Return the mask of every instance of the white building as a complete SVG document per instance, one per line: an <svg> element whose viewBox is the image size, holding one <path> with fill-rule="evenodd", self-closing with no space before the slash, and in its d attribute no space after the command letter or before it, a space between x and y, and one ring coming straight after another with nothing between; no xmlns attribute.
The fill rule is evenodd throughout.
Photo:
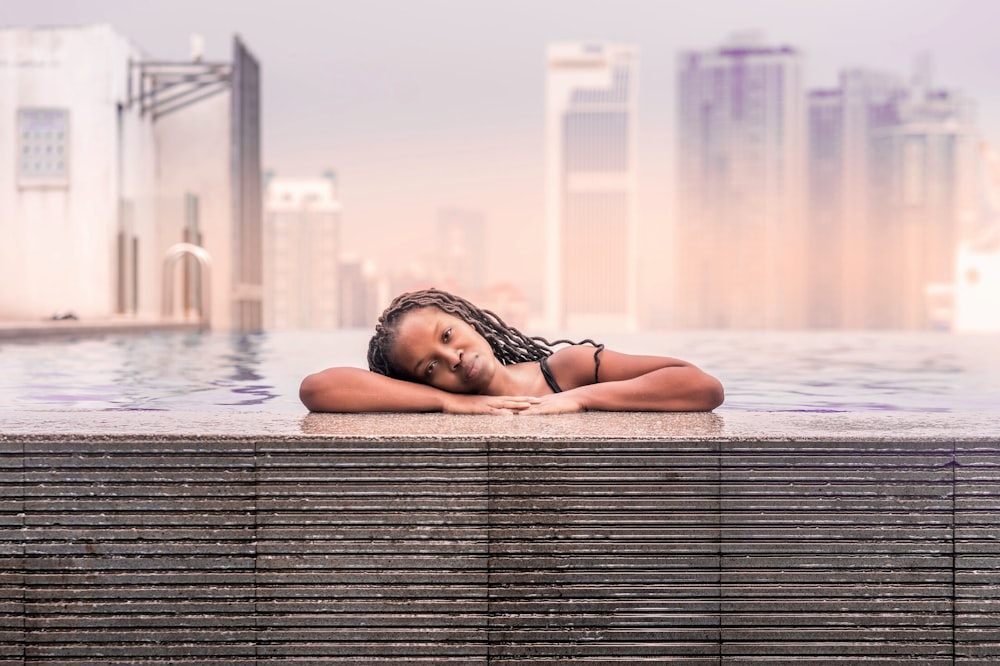
<svg viewBox="0 0 1000 666"><path fill-rule="evenodd" d="M1000 332L1000 233L991 239L984 239L978 243L960 243L957 255L955 283L953 295L954 303L952 330L959 332Z"/></svg>
<svg viewBox="0 0 1000 666"><path fill-rule="evenodd" d="M954 309L952 329L959 332L1000 332L1000 160L993 148L983 142L980 146L980 180L981 214L978 225L971 232L962 234L966 237L958 246L954 291Z"/></svg>
<svg viewBox="0 0 1000 666"><path fill-rule="evenodd" d="M214 328L260 328L260 261L259 78L257 63L237 39L232 63L156 62L107 25L84 27L0 28L0 153L17 157L0 161L0 277L0 320L36 320L67 311L87 321L117 318L161 319L165 252L185 240L199 242L211 257L211 309ZM199 307L185 291L187 306ZM187 269L188 283L196 273Z"/></svg>
<svg viewBox="0 0 1000 666"><path fill-rule="evenodd" d="M549 45L547 63L546 139L547 239L545 316L548 328L592 331L633 330L637 327L637 231L636 198L637 166L637 80L638 56L636 47L610 44L562 43Z"/></svg>
<svg viewBox="0 0 1000 666"><path fill-rule="evenodd" d="M337 198L334 179L332 173L328 177L311 179L267 178L265 205L264 270L264 316L266 329L333 329L340 327L340 307L341 297L339 283L340 225L341 205Z"/></svg>

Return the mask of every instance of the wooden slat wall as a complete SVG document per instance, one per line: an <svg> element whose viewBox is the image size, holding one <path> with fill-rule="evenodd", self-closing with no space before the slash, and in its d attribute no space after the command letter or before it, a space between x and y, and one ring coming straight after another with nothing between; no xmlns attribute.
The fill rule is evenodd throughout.
<svg viewBox="0 0 1000 666"><path fill-rule="evenodd" d="M0 665L24 663L24 591L25 587L23 533L24 516L23 495L23 448L21 442L0 439Z"/></svg>
<svg viewBox="0 0 1000 666"><path fill-rule="evenodd" d="M617 663L740 664L847 663L997 664L1000 652L1000 447L982 443L678 442L384 441L91 438L70 443L31 436L18 441L0 438L0 664L127 664L157 661L182 664L512 664Z"/></svg>
<svg viewBox="0 0 1000 666"><path fill-rule="evenodd" d="M486 663L488 637L485 630L488 607L487 457L485 444L455 442L401 443L285 442L260 444L258 476L258 653L263 663L295 656L296 664L369 663L379 658L385 663Z"/></svg>
<svg viewBox="0 0 1000 666"><path fill-rule="evenodd" d="M242 664L255 656L255 457L252 443L115 441L33 442L24 444L24 654L27 662L68 663L134 663L139 659L168 657L208 664Z"/></svg>
<svg viewBox="0 0 1000 666"><path fill-rule="evenodd" d="M569 659L624 663L659 662L717 664L720 652L719 571L720 508L718 443L623 442L592 444L520 442L494 444L491 451L491 556L490 579L491 615L491 653L495 663L512 664L565 663Z"/></svg>
<svg viewBox="0 0 1000 666"><path fill-rule="evenodd" d="M726 445L722 463L723 526L722 581L723 655L737 661L774 664L830 661L835 657L869 663L915 660L925 664L952 664L953 553L952 534L953 485L952 444L910 442L902 444L764 443Z"/></svg>
<svg viewBox="0 0 1000 666"><path fill-rule="evenodd" d="M997 445L956 444L956 484L954 530L955 566L955 648L959 663L995 666L1000 663L1000 449Z"/></svg>

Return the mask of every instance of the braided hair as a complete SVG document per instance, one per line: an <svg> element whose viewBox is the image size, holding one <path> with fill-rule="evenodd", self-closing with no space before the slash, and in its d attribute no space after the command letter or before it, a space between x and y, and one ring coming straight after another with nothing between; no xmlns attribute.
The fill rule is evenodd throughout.
<svg viewBox="0 0 1000 666"><path fill-rule="evenodd" d="M496 358L503 365L540 360L551 355L556 344L589 344L595 347L595 381L597 377L600 361L599 354L605 346L588 339L577 342L566 340L549 341L542 337L526 335L515 328L506 324L500 317L491 311L479 308L464 298L436 289L428 289L401 294L393 300L377 321L374 334L369 343L368 360L370 370L386 376L401 379L408 379L392 362L391 353L402 317L409 311L426 307L433 307L461 319L467 323L488 342Z"/></svg>

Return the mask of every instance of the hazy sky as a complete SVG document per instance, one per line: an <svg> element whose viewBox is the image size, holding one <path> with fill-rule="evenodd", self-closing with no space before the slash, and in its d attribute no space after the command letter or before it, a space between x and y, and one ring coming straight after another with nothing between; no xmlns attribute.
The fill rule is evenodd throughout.
<svg viewBox="0 0 1000 666"><path fill-rule="evenodd" d="M832 87L841 68L863 66L908 76L916 53L932 52L934 83L961 91L976 99L984 138L1000 146L1000 0L376 0L332 1L278 0L0 0L0 24L8 26L110 24L155 59L187 59L191 32L205 36L207 60L230 60L232 35L239 34L263 66L263 165L283 176L316 176L329 167L337 171L344 208L344 241L348 250L387 264L429 251L438 208L459 206L481 211L491 225L490 279L540 285L544 205L544 58L547 42L562 40L611 41L638 45L640 56L639 91L640 219L644 248L665 247L672 206L675 63L678 50L712 48L738 31L759 30L772 42L799 47L804 53L807 87ZM662 286L660 273L651 272L645 288L655 291ZM661 263L652 251L646 263Z"/></svg>

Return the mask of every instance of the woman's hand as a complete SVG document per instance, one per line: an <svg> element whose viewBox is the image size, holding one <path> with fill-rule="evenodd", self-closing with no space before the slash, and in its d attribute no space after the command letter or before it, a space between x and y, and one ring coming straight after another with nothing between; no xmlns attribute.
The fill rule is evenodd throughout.
<svg viewBox="0 0 1000 666"><path fill-rule="evenodd" d="M442 406L441 412L455 414L494 414L498 415L522 413L540 402L539 398L528 396L496 396L472 394L446 394Z"/></svg>
<svg viewBox="0 0 1000 666"><path fill-rule="evenodd" d="M546 395L539 398L535 398L534 404L522 409L517 413L525 415L558 414L586 411L584 405L572 391Z"/></svg>

